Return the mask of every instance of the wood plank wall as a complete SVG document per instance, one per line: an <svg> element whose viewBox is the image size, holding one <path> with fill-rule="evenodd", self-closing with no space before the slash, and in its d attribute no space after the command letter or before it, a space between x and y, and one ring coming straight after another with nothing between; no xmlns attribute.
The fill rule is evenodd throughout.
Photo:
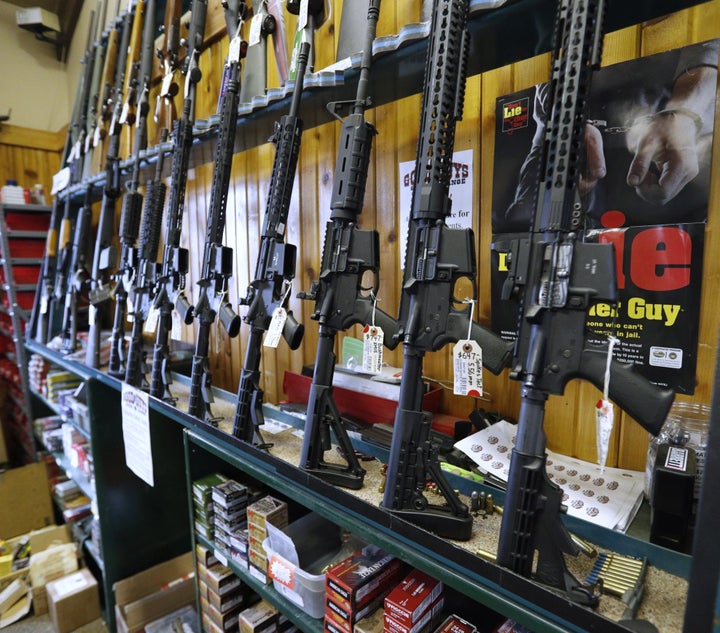
<svg viewBox="0 0 720 633"><path fill-rule="evenodd" d="M37 184L42 184L44 188L46 197L49 203L52 183L52 176L60 169L60 156L65 140L65 129L58 132L49 132L6 124L0 126L0 185L4 185L8 179L16 180L20 186L31 189Z"/></svg>
<svg viewBox="0 0 720 633"><path fill-rule="evenodd" d="M331 123L304 132L298 174L286 236L288 241L300 246L291 308L307 329L302 347L291 353L282 342L276 351L263 350L263 386L267 403L282 400L284 371L299 372L303 365L314 363L318 325L310 319L312 304L295 298L298 291L308 289L317 276L325 223L328 218L337 139L337 124ZM548 80L549 56L544 55L468 78L463 121L458 124L456 150L474 150L474 227L478 243L479 321L490 326L490 218L493 175L494 113L496 97ZM417 95L368 111L368 118L378 127L361 226L379 230L381 238L381 307L392 315L397 311L401 273L397 267L404 244L400 245L398 163L414 159L421 98ZM254 270L275 147L268 143L235 155L227 214L226 243L235 249L235 269L229 295L233 305L243 296ZM720 36L720 0L713 0L697 7L606 35L603 62L604 66ZM716 134L714 172L711 185L705 257L696 394L686 400L710 403L720 314L717 284L720 268L712 256L720 246L717 228L719 183L717 155L720 134ZM599 394L594 387L576 382L570 384L564 397L551 397L547 410L546 425L549 448L589 460L596 460L594 406ZM189 178L183 239L192 256L188 291L192 298L201 263L213 167L208 164L193 170ZM519 406L519 387L505 375L495 377L486 372L484 384L490 400L476 402L444 392L443 411L462 418L477 405L515 417ZM246 328L232 341L216 326L210 348L214 385L235 392L247 342ZM607 464L643 470L648 434L618 410ZM222 67L227 50L226 38L220 38L202 53L197 115L200 120L215 112ZM42 168L27 148L7 149L0 132L0 182L9 176L47 183L57 167L50 155ZM383 2L378 35L396 33L402 25L419 20L421 1ZM328 22L316 34L316 69L333 63L338 29ZM450 379L450 357L448 349L427 355L423 373L436 380ZM194 344L194 326L180 327L182 340ZM402 365L401 350L384 355L390 365ZM343 0L330 0L333 19L339 20ZM296 28L291 15L286 23L289 38ZM271 82L278 82L270 61ZM214 0L210 10L219 8Z"/></svg>
<svg viewBox="0 0 720 633"><path fill-rule="evenodd" d="M548 80L549 56L544 55L468 78L463 120L457 128L456 150L474 150L475 213L474 226L477 238L480 301L479 320L489 327L490 317L489 249L494 139L494 111L496 97ZM381 236L381 307L393 315L397 311L401 274L397 267L404 244L398 243L398 163L414 159L421 98L416 95L369 111L368 116L378 128L361 225L365 228L377 228ZM325 223L328 218L337 139L337 124L327 124L304 132L298 175L286 237L288 241L299 246L297 273L291 296L308 289L317 276ZM228 207L227 240L235 248L236 264L231 292L231 302L243 295L254 270L274 149L269 143L235 155L233 166L233 190ZM603 64L607 65L720 36L720 0L715 0L649 23L639 25L606 35ZM594 409L599 393L594 387L576 381L570 384L564 397L551 397L547 410L546 425L549 448L589 460L596 460ZM720 270L709 255L717 250L718 177L712 179L708 225L696 395L685 400L709 403L720 314L714 287ZM312 303L293 298L290 305L307 329L301 349L291 353L282 342L276 351L264 350L262 367L266 402L277 402L284 397L282 383L285 370L299 372L304 364L314 364L318 325L309 318ZM191 278L196 280L200 264L212 171L210 165L194 170L187 197L188 210L183 237L192 254ZM516 417L519 405L519 387L505 375L496 378L486 372L485 383L491 401L474 401L444 392L443 411L463 418L477 405ZM647 441L646 432L616 408L616 423L607 464L644 470ZM246 328L232 341L217 327L211 347L214 385L235 392L247 342ZM197 117L214 112L220 70L227 46L223 39L201 55L204 83ZM419 19L420 1L383 3L378 34L396 33L403 24ZM327 24L316 34L317 69L334 61L337 31ZM437 380L450 379L450 357L448 349L427 355L423 373ZM402 365L401 350L384 354L390 365ZM333 0L333 17L340 19L342 0ZM192 326L183 331L183 340L194 341ZM294 31L294 24L288 20L288 34Z"/></svg>

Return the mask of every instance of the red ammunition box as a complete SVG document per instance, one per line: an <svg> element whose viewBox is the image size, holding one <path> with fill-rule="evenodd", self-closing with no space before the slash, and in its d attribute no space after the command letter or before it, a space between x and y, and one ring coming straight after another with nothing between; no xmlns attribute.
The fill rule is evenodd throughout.
<svg viewBox="0 0 720 633"><path fill-rule="evenodd" d="M329 569L326 575L326 594L338 606L349 612L362 606L370 601L385 589L389 589L394 586L402 568L402 562L393 556L377 548L369 547L351 556Z"/></svg>
<svg viewBox="0 0 720 633"><path fill-rule="evenodd" d="M448 616L435 631L435 633L476 633L477 629L474 625L459 617L453 614Z"/></svg>
<svg viewBox="0 0 720 633"><path fill-rule="evenodd" d="M397 622L411 628L443 591L443 584L420 570L413 570L396 588L391 591L385 599L385 615L391 617Z"/></svg>
<svg viewBox="0 0 720 633"><path fill-rule="evenodd" d="M388 616L387 612L385 613L384 624L384 629L385 633L422 633L425 631L432 630L433 623L438 619L444 605L444 596L440 595L434 602L424 613L420 615L415 623L411 626L397 621L393 618Z"/></svg>

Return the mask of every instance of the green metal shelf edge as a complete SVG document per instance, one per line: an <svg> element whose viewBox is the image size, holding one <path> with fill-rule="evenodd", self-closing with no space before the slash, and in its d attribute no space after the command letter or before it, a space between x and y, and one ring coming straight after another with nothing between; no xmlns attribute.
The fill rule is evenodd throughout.
<svg viewBox="0 0 720 633"><path fill-rule="evenodd" d="M408 530L427 537L428 533L400 519L393 518L386 524L370 519L357 512L350 512L347 503L331 501L330 496L357 503L356 498L289 464L251 447L163 401L149 397L150 408L183 425L198 445L221 459L282 492L286 491L303 505L350 529L359 536L388 550L475 599L492 609L515 619L538 633L583 632L584 627L556 615L564 609L549 610L539 605L560 597L548 589L471 555L457 547L448 548L461 554L451 559L439 553L437 549L419 547L417 539L400 533ZM651 564L687 578L690 560L689 556L670 551L623 534L610 531L570 517L563 517L570 530L581 536L620 553L649 556ZM122 383L100 371L92 369L32 341L26 341L27 347L82 377L93 378L120 391ZM472 482L447 473L452 484L468 495ZM628 629L599 616L593 616L593 620L604 625L604 630L621 632ZM236 395L213 387L214 398L232 401ZM279 415L277 410L265 405L266 414L290 423L290 414ZM174 382L189 384L189 377L173 375ZM580 608L565 600L564 607L571 611ZM447 542L430 535L439 545L447 547ZM366 505L368 513L378 512L379 508ZM487 579L493 577L501 579L503 586ZM501 503L502 493L492 489ZM468 560L472 561L476 568L468 568ZM377 449L368 445L368 450Z"/></svg>
<svg viewBox="0 0 720 633"><path fill-rule="evenodd" d="M257 593L275 606L297 626L307 633L321 633L323 629L322 620L309 617L302 609L277 592L272 584L266 585L251 575L248 570L231 559L227 559L227 566L249 586ZM197 542L216 553L215 546L213 542L194 532L194 537ZM222 559L226 558L221 554Z"/></svg>
<svg viewBox="0 0 720 633"><path fill-rule="evenodd" d="M347 505L330 500L308 490L276 471L268 470L264 464L259 463L248 454L240 454L216 443L202 431L186 429L188 440L221 459L313 511L317 512L360 537L379 546L454 588L472 599L529 627L536 633L563 633L569 631L583 632L586 628L577 626L546 610L538 603L527 600L515 593L482 578L481 571L458 565L439 556L436 551L422 547L417 542L372 523L366 517L351 510ZM467 555L468 559L474 558L481 568L491 564L481 559ZM625 631L609 623L608 631Z"/></svg>

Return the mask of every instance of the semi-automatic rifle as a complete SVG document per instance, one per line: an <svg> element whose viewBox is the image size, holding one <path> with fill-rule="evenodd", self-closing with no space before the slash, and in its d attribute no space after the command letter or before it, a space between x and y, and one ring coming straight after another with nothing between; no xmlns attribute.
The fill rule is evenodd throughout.
<svg viewBox="0 0 720 633"><path fill-rule="evenodd" d="M145 0L137 0L135 6L134 17L125 63L126 72L122 90L124 100L119 121L125 128L126 137L125 142L120 144L125 148L126 155L130 155L132 151L132 132L136 117L135 105L137 101L138 68L143 46L143 35L145 22L146 6Z"/></svg>
<svg viewBox="0 0 720 633"><path fill-rule="evenodd" d="M86 365L97 369L100 365L100 356L102 319L102 309L111 298L110 271L117 265L117 256L113 241L115 226L116 201L120 195L120 184L119 161L116 159L106 160L106 170L102 201L96 236L91 279L89 315L89 330L86 354ZM139 115L137 119L134 151L136 158L147 143L146 121L149 108L147 98L152 72L155 21L155 0L148 0L145 15L138 90L138 107Z"/></svg>
<svg viewBox="0 0 720 633"><path fill-rule="evenodd" d="M304 122L298 116L310 50L310 42L304 42L298 57L296 78L289 112L276 124L273 140L276 146L265 215L255 273L245 296L240 303L249 307L243 319L250 327L244 362L239 380L238 399L233 427L233 435L248 443L267 447L260 436L259 427L263 422L262 404L263 393L260 387L260 366L263 338L274 318L290 348L294 350L300 345L305 328L295 320L291 311L287 309L290 288L295 275L297 246L283 242L294 184ZM308 28L312 29L312 16L315 6L309 6Z"/></svg>
<svg viewBox="0 0 720 633"><path fill-rule="evenodd" d="M455 285L465 278L474 288L476 269L475 241L472 229L450 229L445 222L451 211L450 186L456 121L462 114L468 41L467 29L468 0L436 0L429 34L420 129L399 316L398 337L403 343L403 368L388 465L386 485L382 504L386 509L439 535L464 540L470 537L473 518L442 473L435 448L429 439L430 415L422 411L422 364L425 353L468 339L481 347L483 367L498 374L509 362L510 346L472 320L472 309L453 306L464 299L455 297ZM427 477L434 481L447 504L431 504L423 494Z"/></svg>
<svg viewBox="0 0 720 633"><path fill-rule="evenodd" d="M77 97L74 104L69 130L72 140L72 146L66 162L70 170L70 184L77 183L82 179L82 159L85 140L87 110L90 99L95 46L95 35L97 28L97 24L100 18L97 11L91 11L90 24L88 32L86 49L82 58L83 70L81 75Z"/></svg>
<svg viewBox="0 0 720 633"><path fill-rule="evenodd" d="M107 194L109 198L119 197L119 160L123 107L123 93L128 57L124 52L128 51L133 25L132 0L128 0L128 9L124 17L122 35L119 47L121 54L117 62L116 71L112 93L112 113L108 129L109 134L105 162L105 170L106 182L111 181L111 186ZM123 259L126 255L127 234L135 220L131 218L136 206L138 215L141 202L137 200L137 186L130 185L130 189L124 199L121 220L121 240L123 251ZM120 377L118 370L122 349L122 340L117 341L118 319L122 317L121 330L121 338L124 333L124 314L118 315L118 303L125 303L121 300L116 303L115 321L113 327L113 340L111 349L109 374L115 377ZM135 183L138 177L139 161L136 155L131 178L131 183ZM118 295L123 296L124 289L121 287ZM108 200L109 205L115 202Z"/></svg>
<svg viewBox="0 0 720 633"><path fill-rule="evenodd" d="M177 77L180 65L180 21L182 10L182 0L166 0L165 17L163 28L163 47L156 52L160 61L162 76L161 85L156 100L154 115L154 120L157 125L158 138L164 129L171 129L175 118L174 98L178 94L179 88Z"/></svg>
<svg viewBox="0 0 720 633"><path fill-rule="evenodd" d="M44 345L55 335L54 322L56 307L64 303L65 282L72 243L73 221L73 209L69 194L65 196L62 215L60 215L61 198L59 190L54 199L39 285L39 290L34 311L35 319L35 339ZM82 178L82 168L80 162L81 130L85 129L82 119L85 115L90 94L94 45L94 37L96 29L96 12L92 10L90 17L85 51L80 61L83 67L77 89L61 164L69 171L68 185L75 184Z"/></svg>
<svg viewBox="0 0 720 633"><path fill-rule="evenodd" d="M174 307L186 325L192 323L194 317L192 308L184 292L189 262L188 250L180 246L189 161L193 138L197 85L202 77L198 64L199 53L203 43L207 8L207 0L193 0L190 32L187 41L187 54L182 71L185 76L185 86L182 113L174 128L170 186L162 260L156 282L154 306L158 311L158 319L151 371L150 395L174 403L174 399L170 391L171 377L169 369L169 338L172 326L172 312Z"/></svg>
<svg viewBox="0 0 720 633"><path fill-rule="evenodd" d="M241 35L241 28L247 14L247 6L243 0L233 0L226 3L225 16L230 44L224 71L221 95L219 132L215 155L206 238L200 278L198 282L198 297L194 309L198 324L195 352L192 359L191 380L188 410L189 414L213 424L218 423L211 413L212 391L212 380L208 361L210 329L216 318L220 321L228 335L233 338L239 333L240 318L234 311L227 298L228 281L231 276L234 262L232 248L224 246L222 242L225 225L227 199L237 123L237 110L239 99L241 61L245 56L247 45Z"/></svg>
<svg viewBox="0 0 720 633"><path fill-rule="evenodd" d="M145 387L145 375L143 345L143 330L152 304L155 282L160 232L167 188L163 178L163 172L165 151L162 146L168 138L166 129L161 136L159 152L154 178L146 184L141 230L137 249L137 262L132 279L132 309L133 323L124 376L125 382L134 387Z"/></svg>
<svg viewBox="0 0 720 633"><path fill-rule="evenodd" d="M92 187L88 186L83 206L78 210L75 225L74 236L70 247L67 265L67 277L61 330L62 350L67 353L75 351L77 344L78 305L80 296L87 290L87 284L89 277L86 265L87 261L88 239L91 227L92 217L91 195Z"/></svg>
<svg viewBox="0 0 720 633"><path fill-rule="evenodd" d="M397 344L397 322L375 306L379 283L379 237L377 231L360 229L357 225L363 206L373 139L376 133L374 126L365 119L364 112L369 105L368 84L372 59L372 50L380 8L380 0L370 0L367 7L366 32L355 101L348 103L329 103L328 110L342 122L335 168L330 218L326 226L319 278L307 293L299 293L301 298L315 301L315 308L311 317L319 323L319 335L313 377L309 395L300 463L300 467L337 485L355 489L362 487L365 471L360 465L342 421L334 398L332 385L336 359L334 350L337 333L357 324L371 324L382 329L384 341L392 346ZM346 465L324 461L324 455L331 447L331 429L346 460ZM338 113L348 104L351 110L344 121Z"/></svg>
<svg viewBox="0 0 720 633"><path fill-rule="evenodd" d="M98 104L101 98L104 63L107 50L107 39L104 34L104 30L106 22L108 0L103 0L102 8L98 7L99 20L97 24L96 36L94 44L92 73L90 81L90 93L84 120L84 129L81 133L82 137L81 145L82 159L82 178L88 177L92 170L92 148Z"/></svg>
<svg viewBox="0 0 720 633"><path fill-rule="evenodd" d="M115 308L111 339L108 374L119 379L124 379L126 371L125 358L125 324L127 316L127 300L137 273L137 253L136 244L138 240L144 196L140 192L140 151L144 144L143 137L146 133L146 127L149 108L147 97L147 87L141 92L141 100L138 105L139 115L136 124L135 149L133 156L131 177L127 184L127 191L124 196L120 220L119 237L121 250L119 262L114 275L115 283L113 293L115 301ZM162 164L162 151L157 161Z"/></svg>
<svg viewBox="0 0 720 633"><path fill-rule="evenodd" d="M116 19L112 20L110 30L107 37L103 68L101 73L99 91L97 95L97 101L92 111L91 128L88 151L92 151L92 160L85 163L90 168L85 170L87 174L98 172L102 168L103 144L111 118L116 87L117 67L118 63L125 65L125 55L120 41L122 28L131 26L132 18L127 22L119 20L120 16L120 0L118 0L116 10ZM128 0L128 10L126 16L131 14L131 0Z"/></svg>
<svg viewBox="0 0 720 633"><path fill-rule="evenodd" d="M609 346L590 342L586 327L586 311L594 301L616 302L615 256L612 245L582 242L585 216L578 188L586 126L586 107L593 70L600 64L604 0L561 0L558 8L548 96L548 116L545 126L535 215L529 236L509 243L509 273L503 289L503 300L516 295L520 302L519 327L510 377L521 382L521 401L515 445L513 449L498 548L497 563L517 573L535 579L566 594L570 600L594 606L599 598L595 587L581 584L568 570L563 555L580 553L561 521L563 491L546 474L546 442L543 426L545 405L549 394L562 395L568 380L581 377L603 390ZM659 389L634 372L632 366L610 362L609 396L653 435L659 431L673 400L673 392Z"/></svg>

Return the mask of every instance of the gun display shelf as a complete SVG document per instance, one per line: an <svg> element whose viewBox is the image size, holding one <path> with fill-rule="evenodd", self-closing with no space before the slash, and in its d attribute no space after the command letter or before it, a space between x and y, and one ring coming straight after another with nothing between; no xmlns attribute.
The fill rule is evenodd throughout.
<svg viewBox="0 0 720 633"><path fill-rule="evenodd" d="M96 496L102 539L103 581L107 599L107 620L114 631L112 583L185 551L198 542L210 548L213 544L193 534L192 481L215 470L261 483L268 490L321 515L439 579L480 606L515 619L537 633L600 630L612 633L628 632L628 628L590 610L573 604L542 586L477 557L459 544L440 538L394 516L367 500L376 490L345 491L297 468L299 454L279 457L280 443L270 454L243 443L226 433L184 413L190 380L181 376L174 376L180 409L150 397L150 428L155 468L155 486L147 486L126 467L123 444L119 381L28 340L27 348L87 380L91 444L95 464ZM601 547L623 554L648 557L653 565L680 577L687 577L691 558L582 521L567 519L569 530ZM317 633L323 628L320 620L313 620L269 587L263 587L251 579L247 582L271 601L303 631ZM234 395L214 388L215 408L225 416L225 432L232 422ZM450 474L452 485L464 494L488 489ZM266 406L265 417L296 425L298 419ZM360 442L358 449L387 460L386 452ZM230 567L247 581L248 573L230 561ZM502 493L492 489L498 503L502 505Z"/></svg>
<svg viewBox="0 0 720 633"><path fill-rule="evenodd" d="M28 367L24 345L26 325L29 321L50 219L50 208L38 205L0 204L0 259L2 263L0 282L0 343L3 357L0 373L7 388L8 401L5 420L7 424L5 431L10 443L10 455L20 464L37 460L32 430L32 418L30 414L28 383Z"/></svg>

